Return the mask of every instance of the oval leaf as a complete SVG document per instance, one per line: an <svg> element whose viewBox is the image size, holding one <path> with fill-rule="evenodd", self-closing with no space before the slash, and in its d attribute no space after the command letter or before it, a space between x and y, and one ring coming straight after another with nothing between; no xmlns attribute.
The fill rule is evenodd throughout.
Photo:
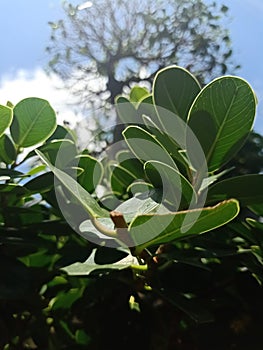
<svg viewBox="0 0 263 350"><path fill-rule="evenodd" d="M140 123L142 122L138 116L137 111L135 108L134 103L132 103L126 98L122 96L120 96L116 98L116 107L117 113L122 123L127 124L133 123L134 124Z"/></svg>
<svg viewBox="0 0 263 350"><path fill-rule="evenodd" d="M109 217L109 213L107 211L100 207L96 200L81 186L74 179L64 172L57 168L53 166L51 162L38 150L35 151L38 155L48 166L53 173L60 182L68 191L79 205L86 210L89 215L94 218L99 217Z"/></svg>
<svg viewBox="0 0 263 350"><path fill-rule="evenodd" d="M238 150L241 147L252 127L255 115L256 105L255 95L249 84L244 80L238 77L229 76L216 79L206 86L197 97L192 106L188 118L188 124L198 139L202 147L206 157L209 171L214 171L218 169L231 158Z"/></svg>
<svg viewBox="0 0 263 350"><path fill-rule="evenodd" d="M0 138L0 161L2 161L6 164L11 164L16 160L17 154L16 149L11 139L5 134L3 134Z"/></svg>
<svg viewBox="0 0 263 350"><path fill-rule="evenodd" d="M13 116L13 112L12 109L6 106L0 105L0 137L4 132L10 125L12 121Z"/></svg>
<svg viewBox="0 0 263 350"><path fill-rule="evenodd" d="M179 208L179 204L181 208L185 209L189 206L191 202L196 203L197 201L197 196L194 189L190 183L179 171L164 163L159 161L149 161L145 163L145 170L148 177L155 187L161 187L163 190L163 199L167 200L173 207ZM157 177L153 175L157 173Z"/></svg>
<svg viewBox="0 0 263 350"><path fill-rule="evenodd" d="M154 103L158 106L170 111L181 118L186 121L189 110L195 98L201 90L199 83L193 75L185 69L177 66L170 66L159 71L156 76L153 83L153 97Z"/></svg>
<svg viewBox="0 0 263 350"><path fill-rule="evenodd" d="M170 165L173 166L174 162L169 154L160 142L153 136L151 134L140 127L134 126L129 126L123 131L123 135L127 144L131 150L139 160L143 161L154 160L158 160Z"/></svg>
<svg viewBox="0 0 263 350"><path fill-rule="evenodd" d="M249 174L230 178L219 182L214 185L209 189L207 197L207 202L211 203L231 198L235 198L239 201L242 206L248 206L256 204L260 204L263 205L263 174Z"/></svg>
<svg viewBox="0 0 263 350"><path fill-rule="evenodd" d="M82 174L78 177L78 181L81 186L89 192L92 193L96 188L100 182L102 178L103 174L103 168L102 164L93 157L90 157L92 156L85 154L76 157L77 161L78 159L78 167L84 170Z"/></svg>
<svg viewBox="0 0 263 350"><path fill-rule="evenodd" d="M10 129L12 137L15 142L18 146L25 147L29 147L44 141L53 133L56 127L56 116L55 112L48 102L48 101L38 98L26 98L18 103L14 108L14 117Z"/></svg>
<svg viewBox="0 0 263 350"><path fill-rule="evenodd" d="M157 215L153 214L139 215L132 221L129 227L129 231L132 238L136 245L139 245L137 253L145 248L149 246L166 243L187 238L193 236L206 232L219 227L227 223L237 216L239 210L239 206L237 200L228 200L220 203L213 207L204 208L178 212Z"/></svg>
<svg viewBox="0 0 263 350"><path fill-rule="evenodd" d="M132 88L130 92L130 101L133 102L137 103L138 102L147 95L149 95L149 91L146 88L138 86L136 86Z"/></svg>

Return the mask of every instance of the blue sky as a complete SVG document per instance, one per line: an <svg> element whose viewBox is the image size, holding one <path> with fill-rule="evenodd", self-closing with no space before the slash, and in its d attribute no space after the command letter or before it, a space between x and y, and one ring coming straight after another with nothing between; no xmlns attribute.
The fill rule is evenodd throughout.
<svg viewBox="0 0 263 350"><path fill-rule="evenodd" d="M32 95L47 98L63 116L63 120L70 117L69 107L64 107L69 97L67 92L62 90L56 91L55 87L62 83L54 76L49 79L44 75L43 68L49 59L44 50L49 40L50 30L47 22L60 19L62 15L61 0L0 0L0 43L1 47L0 66L0 104L5 104L7 98L15 103L22 98ZM255 126L255 130L263 134L263 49L262 45L263 31L263 0L219 0L229 7L231 20L229 26L233 47L235 61L243 67L237 74L250 82L259 99L258 111ZM73 0L73 4L78 4L78 0Z"/></svg>

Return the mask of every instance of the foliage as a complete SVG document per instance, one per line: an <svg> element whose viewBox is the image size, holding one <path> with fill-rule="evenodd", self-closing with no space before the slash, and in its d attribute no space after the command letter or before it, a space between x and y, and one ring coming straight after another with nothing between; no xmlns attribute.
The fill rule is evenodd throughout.
<svg viewBox="0 0 263 350"><path fill-rule="evenodd" d="M161 349L215 349L230 348L247 349L253 343L253 350L261 347L262 302L263 226L261 222L263 198L262 188L263 176L258 174L245 175L222 179L227 172L226 167L248 137L255 117L256 100L250 85L240 77L228 76L217 78L202 88L196 78L186 70L177 66L171 66L159 71L155 76L151 93L135 86L128 96L119 96L116 101L116 109L126 126L123 137L126 148L116 153L114 159L94 159L86 150L78 151L71 133L55 123L55 114L48 102L37 98L29 98L19 102L16 106L0 106L1 155L0 192L1 207L0 218L1 281L0 294L0 346L4 349L77 349L128 348ZM99 184L105 190L102 197L96 190ZM34 150L24 154L23 149L34 145ZM249 210L249 217L243 215L243 209Z"/></svg>
<svg viewBox="0 0 263 350"><path fill-rule="evenodd" d="M84 10L65 1L64 4L65 18L54 22L50 22L51 32L50 43L47 50L51 58L49 64L50 69L64 79L67 85L77 95L84 106L88 106L92 103L99 107L103 106L107 98L113 104L116 96L134 84L142 81L151 82L156 72L169 64L187 65L189 70L207 82L212 78L232 71L236 68L231 60L232 52L228 30L224 28L224 21L227 15L228 9L225 5L218 6L215 2L208 4L201 0L196 1L138 0L129 1L125 0L111 1L101 0L93 2L91 7Z"/></svg>

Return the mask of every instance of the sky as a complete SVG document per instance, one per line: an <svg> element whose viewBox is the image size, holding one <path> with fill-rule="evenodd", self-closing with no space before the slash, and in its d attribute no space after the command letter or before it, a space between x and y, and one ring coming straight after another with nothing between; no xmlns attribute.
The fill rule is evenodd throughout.
<svg viewBox="0 0 263 350"><path fill-rule="evenodd" d="M73 119L76 111L67 105L68 100L74 102L69 92L62 88L62 82L54 75L47 77L44 71L49 59L44 48L48 46L50 33L48 22L60 19L63 15L60 0L0 0L0 104L6 104L7 100L15 104L24 98L34 96L47 99L58 113L59 121ZM258 99L257 117L254 126L255 131L263 134L263 43L263 0L218 0L219 3L223 3L229 7L229 14L230 20L228 26L232 42L235 62L243 67L236 73L248 81L256 92ZM72 0L74 4L80 4L85 1Z"/></svg>

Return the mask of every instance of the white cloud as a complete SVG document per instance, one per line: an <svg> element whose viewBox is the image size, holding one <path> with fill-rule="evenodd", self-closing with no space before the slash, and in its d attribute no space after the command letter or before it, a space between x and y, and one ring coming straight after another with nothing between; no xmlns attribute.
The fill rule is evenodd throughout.
<svg viewBox="0 0 263 350"><path fill-rule="evenodd" d="M58 123L62 124L64 119L74 125L79 116L76 114L74 104L76 100L69 91L63 88L63 84L59 77L53 74L49 76L40 68L38 68L33 71L20 70L13 74L5 74L0 81L0 104L5 105L8 100L14 104L27 97L39 97L48 100L51 105L57 113Z"/></svg>
<svg viewBox="0 0 263 350"><path fill-rule="evenodd" d="M90 1L86 1L88 2L82 3L82 4L78 6L78 10L81 10L89 8L92 6L92 2Z"/></svg>

